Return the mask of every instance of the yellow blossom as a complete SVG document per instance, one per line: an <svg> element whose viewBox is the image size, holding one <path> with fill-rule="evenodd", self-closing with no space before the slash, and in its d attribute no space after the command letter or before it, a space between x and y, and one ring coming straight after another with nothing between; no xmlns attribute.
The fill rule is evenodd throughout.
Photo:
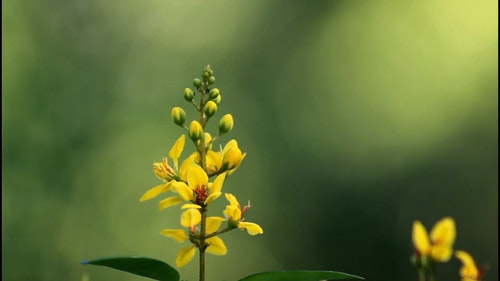
<svg viewBox="0 0 500 281"><path fill-rule="evenodd" d="M151 199L157 196L161 193L168 191L172 182L179 178L177 171L178 171L178 159L183 150L185 142L185 136L183 133L176 141L172 147L169 152L169 157L173 160L174 168L171 167L168 163L168 159L165 157L162 162L157 162L153 163L153 169L154 173L157 177L163 181L163 183L152 188L147 191L143 195L140 199L141 202Z"/></svg>
<svg viewBox="0 0 500 281"><path fill-rule="evenodd" d="M229 224L242 230L246 230L248 234L253 235L259 234L263 234L262 228L257 224L249 222L244 222L242 216L250 207L250 205L244 206L246 207L241 208L235 196L225 192L225 196L229 203L223 213L227 218L229 220Z"/></svg>
<svg viewBox="0 0 500 281"><path fill-rule="evenodd" d="M204 170L200 166L193 164L188 168L187 175L187 183L178 181L172 183L172 187L173 191L177 192L183 200L191 202L200 206L205 206L221 195L221 189L226 176L225 173L218 175L212 183L208 183L208 176Z"/></svg>
<svg viewBox="0 0 500 281"><path fill-rule="evenodd" d="M224 255L228 252L223 240L216 236L206 239L207 246L206 252L214 255ZM178 253L175 262L176 266L179 268L187 264L194 257L195 253L195 245L191 245L181 249Z"/></svg>
<svg viewBox="0 0 500 281"><path fill-rule="evenodd" d="M187 209L181 216L181 225L187 228L190 236L199 237L199 225L201 221L201 215L198 209ZM216 236L205 239L206 248L206 252L215 255L224 255L227 253L227 249L222 239ZM193 257L195 253L195 244L183 248L179 251L175 261L177 267L181 267L188 263ZM183 242L189 239L189 237L185 230L181 229L164 229L160 233L179 242ZM206 221L206 233L208 234L215 233L218 229L221 223L226 219L219 217L208 217ZM189 203L184 206L188 207Z"/></svg>
<svg viewBox="0 0 500 281"><path fill-rule="evenodd" d="M207 168L211 173L215 173L223 171L228 171L228 174L232 174L239 166L242 161L245 157L247 153L242 153L238 146L237 141L233 139L228 142L221 151L217 152L210 150L207 153L206 162L207 160Z"/></svg>
<svg viewBox="0 0 500 281"><path fill-rule="evenodd" d="M418 256L423 256L430 257L432 260L440 262L445 262L449 260L454 249L452 249L456 234L454 221L451 217L446 217L437 222L432 229L430 235L430 240L425 228L420 221L415 221L413 225L412 238L415 249Z"/></svg>
<svg viewBox="0 0 500 281"><path fill-rule="evenodd" d="M459 272L462 281L476 281L480 280L481 274L477 267L476 266L474 261L472 257L467 252L458 250L455 253L455 257L461 261L462 265L462 266Z"/></svg>

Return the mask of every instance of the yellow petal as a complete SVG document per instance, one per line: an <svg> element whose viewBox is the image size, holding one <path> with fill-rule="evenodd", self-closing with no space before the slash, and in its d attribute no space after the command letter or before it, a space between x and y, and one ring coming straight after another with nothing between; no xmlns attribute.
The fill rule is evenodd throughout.
<svg viewBox="0 0 500 281"><path fill-rule="evenodd" d="M246 153L243 153L243 154L239 162L235 167L227 172L228 174L229 175L230 175L236 171L242 162L246 155Z"/></svg>
<svg viewBox="0 0 500 281"><path fill-rule="evenodd" d="M225 196L226 198L229 202L231 206L239 208L239 204L235 196L229 193L225 193Z"/></svg>
<svg viewBox="0 0 500 281"><path fill-rule="evenodd" d="M455 253L455 257L461 261L462 265L462 266L459 273L463 280L464 279L469 278L472 280L477 280L479 277L479 270L478 270L472 257L467 252L458 250Z"/></svg>
<svg viewBox="0 0 500 281"><path fill-rule="evenodd" d="M221 217L208 217L206 221L206 233L209 234L210 234L218 230L222 222L226 220L225 219Z"/></svg>
<svg viewBox="0 0 500 281"><path fill-rule="evenodd" d="M217 199L221 194L221 192L215 192L217 193L213 193L208 196L206 200L205 198L204 204L206 205L210 204L213 200Z"/></svg>
<svg viewBox="0 0 500 281"><path fill-rule="evenodd" d="M436 246L449 247L451 248L454 242L456 234L455 223L453 219L448 217L442 219L436 223L431 231L430 236L432 244Z"/></svg>
<svg viewBox="0 0 500 281"><path fill-rule="evenodd" d="M223 165L229 170L234 169L241 162L242 158L242 154L241 150L238 147L234 147L225 152L223 156Z"/></svg>
<svg viewBox="0 0 500 281"><path fill-rule="evenodd" d="M179 251L175 261L177 267L179 268L185 265L193 258L195 253L195 249L194 246L190 246L184 248Z"/></svg>
<svg viewBox="0 0 500 281"><path fill-rule="evenodd" d="M206 156L206 164L207 168L210 172L214 173L220 170L222 166L222 159L219 153L216 152L212 150L208 150Z"/></svg>
<svg viewBox="0 0 500 281"><path fill-rule="evenodd" d="M227 153L228 151L234 148L238 148L237 141L233 139L231 140L225 145L223 150L222 153L223 154Z"/></svg>
<svg viewBox="0 0 500 281"><path fill-rule="evenodd" d="M169 197L164 199L159 202L159 209L160 211L164 209L175 205L178 204L183 201L183 198L179 196L172 196L174 197Z"/></svg>
<svg viewBox="0 0 500 281"><path fill-rule="evenodd" d="M169 157L173 160L174 164L175 170L178 170L178 159L183 150L185 142L185 136L183 133L176 141L169 152Z"/></svg>
<svg viewBox="0 0 500 281"><path fill-rule="evenodd" d="M429 254L430 248L430 244L427 232L425 228L420 221L415 221L413 224L412 238L415 249L422 255L426 255Z"/></svg>
<svg viewBox="0 0 500 281"><path fill-rule="evenodd" d="M208 177L206 173L200 166L196 165L191 165L188 170L187 175L187 180L188 184L193 190L201 186L207 186L208 182Z"/></svg>
<svg viewBox="0 0 500 281"><path fill-rule="evenodd" d="M210 245L206 248L206 252L215 255L224 255L227 253L227 249L223 241L219 237L215 236L216 237L213 237L206 239L206 243Z"/></svg>
<svg viewBox="0 0 500 281"><path fill-rule="evenodd" d="M187 234L186 236L185 230L181 229L165 229L160 232L161 234L174 239L175 240L179 242L183 242L188 239Z"/></svg>
<svg viewBox="0 0 500 281"><path fill-rule="evenodd" d="M193 164L199 159L199 155L198 152L194 152L183 161L179 170L179 177L185 182L187 182L187 172L189 167Z"/></svg>
<svg viewBox="0 0 500 281"><path fill-rule="evenodd" d="M221 190L225 179L226 177L226 173L222 173L216 177L214 181L210 186L209 194L218 193L220 193Z"/></svg>
<svg viewBox="0 0 500 281"><path fill-rule="evenodd" d="M442 262L447 262L450 258L452 254L452 249L451 247L443 246L433 246L432 245L430 254L431 258L435 261Z"/></svg>
<svg viewBox="0 0 500 281"><path fill-rule="evenodd" d="M201 221L201 215L199 211L195 209L188 209L181 214L181 225L187 228L190 228L200 223Z"/></svg>
<svg viewBox="0 0 500 281"><path fill-rule="evenodd" d="M171 185L172 191L173 191L177 193L186 201L193 201L194 199L193 190L187 186L184 182L173 182Z"/></svg>
<svg viewBox="0 0 500 281"><path fill-rule="evenodd" d="M246 230L250 235L263 234L263 231L261 227L257 224L249 222L241 222L238 224L238 228Z"/></svg>
<svg viewBox="0 0 500 281"><path fill-rule="evenodd" d="M168 191L171 182L167 182L169 183L164 183L156 186L150 189L144 193L140 199L140 202L142 202L153 198L164 192Z"/></svg>
<svg viewBox="0 0 500 281"><path fill-rule="evenodd" d="M239 222L241 218L241 210L237 207L231 205L227 205L223 213L230 221L235 222Z"/></svg>
<svg viewBox="0 0 500 281"><path fill-rule="evenodd" d="M199 209L202 207L196 204L185 204L181 206L181 209Z"/></svg>

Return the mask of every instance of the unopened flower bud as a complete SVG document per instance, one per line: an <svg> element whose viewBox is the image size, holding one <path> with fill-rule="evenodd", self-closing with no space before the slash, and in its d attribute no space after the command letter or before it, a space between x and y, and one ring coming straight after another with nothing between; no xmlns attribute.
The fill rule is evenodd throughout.
<svg viewBox="0 0 500 281"><path fill-rule="evenodd" d="M193 85L198 88L201 87L202 83L200 79L196 78L193 80Z"/></svg>
<svg viewBox="0 0 500 281"><path fill-rule="evenodd" d="M215 89L211 89L209 93L209 99L212 100L216 98L220 95L220 92L218 88L213 88Z"/></svg>
<svg viewBox="0 0 500 281"><path fill-rule="evenodd" d="M204 132L204 141L205 147L209 148L207 149L212 149L212 141L211 143L212 138L210 134L208 132ZM201 139L197 141L198 146L201 143Z"/></svg>
<svg viewBox="0 0 500 281"><path fill-rule="evenodd" d="M213 116L217 111L218 107L216 103L213 101L208 101L205 106L204 109L205 114L209 117Z"/></svg>
<svg viewBox="0 0 500 281"><path fill-rule="evenodd" d="M232 129L234 124L233 119L231 114L225 114L220 120L218 124L219 130L219 134L221 135L228 132Z"/></svg>
<svg viewBox="0 0 500 281"><path fill-rule="evenodd" d="M184 124L186 119L186 115L183 109L179 107L173 107L171 111L171 117L174 123L182 127Z"/></svg>
<svg viewBox="0 0 500 281"><path fill-rule="evenodd" d="M211 85L215 83L215 81L216 81L214 76L210 76L208 79L208 84Z"/></svg>
<svg viewBox="0 0 500 281"><path fill-rule="evenodd" d="M224 153L222 162L224 167L228 170L230 170L236 168L240 163L243 157L243 155L240 149L239 149L236 144L235 146L231 148Z"/></svg>
<svg viewBox="0 0 500 281"><path fill-rule="evenodd" d="M191 102L193 100L194 96L194 92L189 88L185 88L184 91L184 97L187 101Z"/></svg>
<svg viewBox="0 0 500 281"><path fill-rule="evenodd" d="M212 70L210 65L207 65L204 69L203 71L206 72L208 72L211 77L213 74L213 70Z"/></svg>
<svg viewBox="0 0 500 281"><path fill-rule="evenodd" d="M218 95L217 97L212 100L218 105L220 104L221 100L221 95Z"/></svg>
<svg viewBox="0 0 500 281"><path fill-rule="evenodd" d="M210 73L209 72L205 70L204 72L203 70L202 77L206 79L210 77Z"/></svg>
<svg viewBox="0 0 500 281"><path fill-rule="evenodd" d="M189 137L193 140L195 141L201 138L201 136L203 133L203 129L201 125L198 121L195 120L191 122L189 128Z"/></svg>

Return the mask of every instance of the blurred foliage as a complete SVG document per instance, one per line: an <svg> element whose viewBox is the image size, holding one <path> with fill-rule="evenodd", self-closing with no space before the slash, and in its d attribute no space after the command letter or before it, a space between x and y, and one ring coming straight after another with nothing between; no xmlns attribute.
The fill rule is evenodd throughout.
<svg viewBox="0 0 500 281"><path fill-rule="evenodd" d="M150 164L166 155L171 144L182 132L170 123L170 107L183 104L182 92L207 63L213 65L225 107L235 118L234 138L248 155L239 171L223 186L228 193L237 188L240 200L251 199L253 207L249 220L257 220L266 232L258 238L236 235L224 237L230 251L225 257L208 257L208 280L235 280L259 271L287 269L324 269L348 272L374 280L385 280L390 271L394 280L417 280L409 261L412 250L410 236L412 221L419 218L426 226L444 216L452 216L458 224L456 248L469 251L479 264L490 264L484 279L498 280L498 95L498 1L427 1L415 3L394 1L245 1L191 2L161 1L44 1L38 2L2 1L2 277L6 280L120 280L137 280L141 278L80 266L80 260L111 255L137 255L154 257L171 263L180 247L158 234L160 228L177 225L177 214L156 212L156 203L138 203L141 194L156 183ZM459 262L455 260L438 268L440 279L458 280ZM180 270L184 280L196 280L196 262Z"/></svg>

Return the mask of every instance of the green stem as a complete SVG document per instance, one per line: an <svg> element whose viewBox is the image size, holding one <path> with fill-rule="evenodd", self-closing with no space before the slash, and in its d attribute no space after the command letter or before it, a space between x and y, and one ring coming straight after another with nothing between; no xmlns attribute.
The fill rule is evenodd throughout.
<svg viewBox="0 0 500 281"><path fill-rule="evenodd" d="M203 206L200 210L201 216L199 242L198 249L199 247L199 281L205 281L205 254L207 246L206 241L207 237L206 232L207 206ZM204 112L204 107L207 100L205 99L208 95L208 91L209 87L207 82L203 82L201 88L200 103L198 109L200 113L200 124L204 130L208 119ZM196 145L200 156L200 165L203 170L208 174L206 166L206 159L207 147L205 144L205 136L203 133L199 141L200 145Z"/></svg>
<svg viewBox="0 0 500 281"><path fill-rule="evenodd" d="M418 272L418 280L420 281L424 281L426 280L425 275L425 270L419 269Z"/></svg>
<svg viewBox="0 0 500 281"><path fill-rule="evenodd" d="M199 281L204 281L205 279L205 251L207 247L206 242L205 242L207 238L206 235L206 221L207 211L206 207L204 207L200 210L202 218L200 223L199 248L200 253L199 260Z"/></svg>
<svg viewBox="0 0 500 281"><path fill-rule="evenodd" d="M230 228L230 227L223 229L207 235L204 237L207 239L229 231L235 229L234 227Z"/></svg>
<svg viewBox="0 0 500 281"><path fill-rule="evenodd" d="M199 262L199 281L204 281L205 279L205 250L200 249Z"/></svg>
<svg viewBox="0 0 500 281"><path fill-rule="evenodd" d="M435 264L432 260L429 264L429 281L436 281L435 272Z"/></svg>

